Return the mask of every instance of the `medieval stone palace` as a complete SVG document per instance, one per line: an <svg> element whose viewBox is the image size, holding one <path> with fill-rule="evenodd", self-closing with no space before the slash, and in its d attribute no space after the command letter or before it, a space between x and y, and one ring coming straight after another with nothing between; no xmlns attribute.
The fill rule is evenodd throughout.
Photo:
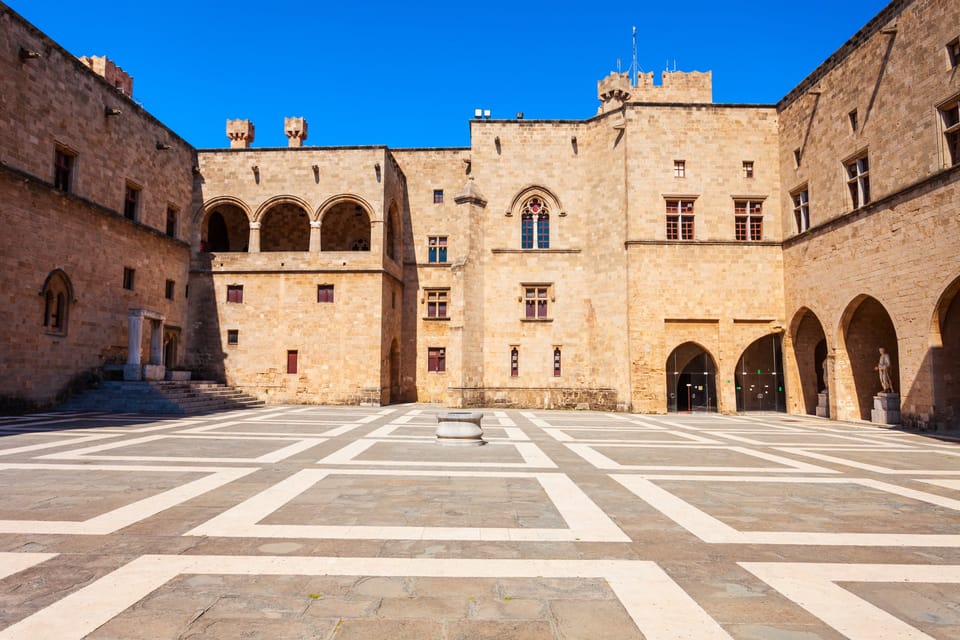
<svg viewBox="0 0 960 640"><path fill-rule="evenodd" d="M904 423L960 426L960 4L953 0L895 0L775 105L714 104L710 73L612 74L598 82L598 114L585 120L471 119L469 148L308 147L306 121L298 116L257 127L285 127L288 148L257 148L253 121L227 120L228 149L196 149L132 101L132 79L105 57L75 58L4 4L0 11L0 397L45 405L84 371L148 380L177 369L224 381L272 403L387 403L421 401L460 406L583 408L657 413L692 410L815 413L845 420L871 419L879 391L879 347L889 356L889 376Z"/></svg>

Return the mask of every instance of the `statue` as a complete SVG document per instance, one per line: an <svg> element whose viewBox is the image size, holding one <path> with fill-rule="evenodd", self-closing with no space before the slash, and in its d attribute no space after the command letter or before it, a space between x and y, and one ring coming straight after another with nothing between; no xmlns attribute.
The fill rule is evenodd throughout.
<svg viewBox="0 0 960 640"><path fill-rule="evenodd" d="M894 393L892 382L890 375L891 360L890 356L883 347L879 347L880 358L878 364L874 369L878 372L882 388L882 393Z"/></svg>
<svg viewBox="0 0 960 640"><path fill-rule="evenodd" d="M828 358L824 357L822 364L823 391L829 391L828 376Z"/></svg>

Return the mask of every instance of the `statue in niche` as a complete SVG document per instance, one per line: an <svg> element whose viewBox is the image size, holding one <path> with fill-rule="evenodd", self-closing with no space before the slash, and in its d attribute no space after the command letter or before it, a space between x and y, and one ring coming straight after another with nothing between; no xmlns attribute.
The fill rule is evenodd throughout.
<svg viewBox="0 0 960 640"><path fill-rule="evenodd" d="M828 358L825 357L822 362L822 373L823 387L822 391L826 392L829 390L828 377Z"/></svg>
<svg viewBox="0 0 960 640"><path fill-rule="evenodd" d="M874 369L878 372L882 388L882 393L894 393L891 376L890 377L891 360L890 356L883 347L879 347L880 358L878 364Z"/></svg>

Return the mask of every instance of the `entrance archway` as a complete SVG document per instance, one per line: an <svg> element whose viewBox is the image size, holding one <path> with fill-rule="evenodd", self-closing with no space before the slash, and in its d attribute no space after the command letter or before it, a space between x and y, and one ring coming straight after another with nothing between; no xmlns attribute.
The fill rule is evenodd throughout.
<svg viewBox="0 0 960 640"><path fill-rule="evenodd" d="M260 235L261 252L292 251L309 251L310 226L308 214L302 207L290 202L280 202L270 208L263 214Z"/></svg>
<svg viewBox="0 0 960 640"><path fill-rule="evenodd" d="M786 410L781 338L780 334L770 334L755 341L745 349L738 361L735 372L737 411L773 411L782 412Z"/></svg>
<svg viewBox="0 0 960 640"><path fill-rule="evenodd" d="M716 364L710 353L697 343L689 342L676 347L668 357L666 364L667 406L668 412L717 411L716 374Z"/></svg>
<svg viewBox="0 0 960 640"><path fill-rule="evenodd" d="M942 294L934 316L934 344L932 348L933 364L932 376L934 392L933 396L934 416L938 426L946 428L960 428L960 277Z"/></svg>
<svg viewBox="0 0 960 640"><path fill-rule="evenodd" d="M815 416L818 402L818 393L826 388L827 382L824 378L824 362L827 356L826 336L821 323L815 314L805 307L796 314L791 333L795 360L799 375L799 379L805 412Z"/></svg>
<svg viewBox="0 0 960 640"><path fill-rule="evenodd" d="M851 393L861 419L870 421L873 404L873 396L882 390L876 368L879 358L879 348L884 348L891 358L890 374L895 392L900 392L899 368L900 364L896 330L888 313L880 302L869 296L860 296L849 304L843 315L841 324L844 348L852 380L847 381L845 393Z"/></svg>

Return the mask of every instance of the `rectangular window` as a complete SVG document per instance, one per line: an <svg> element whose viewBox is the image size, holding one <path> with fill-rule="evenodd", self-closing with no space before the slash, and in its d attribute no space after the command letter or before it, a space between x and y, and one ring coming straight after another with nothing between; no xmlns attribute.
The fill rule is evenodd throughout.
<svg viewBox="0 0 960 640"><path fill-rule="evenodd" d="M668 240L694 240L694 200L666 200L666 232Z"/></svg>
<svg viewBox="0 0 960 640"><path fill-rule="evenodd" d="M67 193L71 192L72 188L72 182L75 159L76 155L63 148L58 146L55 151L54 182L54 187L58 190Z"/></svg>
<svg viewBox="0 0 960 640"><path fill-rule="evenodd" d="M317 286L317 303L334 303L334 285L330 284L321 284Z"/></svg>
<svg viewBox="0 0 960 640"><path fill-rule="evenodd" d="M763 233L762 202L747 200L737 200L735 203L735 232L736 240L741 241L757 241L762 240Z"/></svg>
<svg viewBox="0 0 960 640"><path fill-rule="evenodd" d="M177 235L177 226L178 212L176 208L169 206L168 205L166 215L166 235L175 238Z"/></svg>
<svg viewBox="0 0 960 640"><path fill-rule="evenodd" d="M434 204L442 204L444 201L444 193L442 189L435 189L433 192L433 200Z"/></svg>
<svg viewBox="0 0 960 640"><path fill-rule="evenodd" d="M685 177L685 160L674 160L674 177L681 178Z"/></svg>
<svg viewBox="0 0 960 640"><path fill-rule="evenodd" d="M957 37L947 44L948 57L952 68L960 67L960 37Z"/></svg>
<svg viewBox="0 0 960 640"><path fill-rule="evenodd" d="M243 303L243 285L227 285L227 303Z"/></svg>
<svg viewBox="0 0 960 640"><path fill-rule="evenodd" d="M870 190L868 157L865 155L847 163L845 166L847 175L847 181L853 209L862 207L870 202Z"/></svg>
<svg viewBox="0 0 960 640"><path fill-rule="evenodd" d="M165 287L165 295L166 299L170 300L174 300L175 290L175 281L171 280L166 280Z"/></svg>
<svg viewBox="0 0 960 640"><path fill-rule="evenodd" d="M945 139L945 165L950 166L960 164L960 97L947 104L939 108L942 121Z"/></svg>
<svg viewBox="0 0 960 640"><path fill-rule="evenodd" d="M447 263L447 236L428 236L428 261L431 263Z"/></svg>
<svg viewBox="0 0 960 640"><path fill-rule="evenodd" d="M754 178L754 161L742 161L742 174L744 178Z"/></svg>
<svg viewBox="0 0 960 640"><path fill-rule="evenodd" d="M560 347L555 347L553 355L553 373L554 377L561 377L562 372L561 363L561 358L562 356Z"/></svg>
<svg viewBox="0 0 960 640"><path fill-rule="evenodd" d="M799 190L791 194L796 225L797 232L801 233L809 229L810 224L809 213L809 196L807 187L805 186Z"/></svg>
<svg viewBox="0 0 960 640"><path fill-rule="evenodd" d="M287 350L287 374L294 374L298 373L298 351L294 350Z"/></svg>
<svg viewBox="0 0 960 640"><path fill-rule="evenodd" d="M445 348L440 348L428 348L428 372L445 372Z"/></svg>
<svg viewBox="0 0 960 640"><path fill-rule="evenodd" d="M239 331L235 329L227 331L227 345L237 345L239 341Z"/></svg>
<svg viewBox="0 0 960 640"><path fill-rule="evenodd" d="M141 189L129 183L125 187L124 206L123 213L125 218L136 221L139 209Z"/></svg>
<svg viewBox="0 0 960 640"><path fill-rule="evenodd" d="M512 346L510 353L510 373L511 377L518 377L519 373L519 351L517 346Z"/></svg>
<svg viewBox="0 0 960 640"><path fill-rule="evenodd" d="M135 269L127 267L124 267L123 272L123 288L129 290L134 290L135 282Z"/></svg>
<svg viewBox="0 0 960 640"><path fill-rule="evenodd" d="M427 318L448 318L448 302L449 290L445 289L429 289L425 291L425 299L427 307Z"/></svg>
<svg viewBox="0 0 960 640"><path fill-rule="evenodd" d="M851 129L851 131L855 133L858 128L858 113L857 109L854 109L848 113L848 118Z"/></svg>
<svg viewBox="0 0 960 640"><path fill-rule="evenodd" d="M525 319L543 319L548 318L548 308L549 286L524 286Z"/></svg>
<svg viewBox="0 0 960 640"><path fill-rule="evenodd" d="M795 149L793 153L794 157L795 165L796 168L799 168L801 163L801 151L798 147L797 149Z"/></svg>

